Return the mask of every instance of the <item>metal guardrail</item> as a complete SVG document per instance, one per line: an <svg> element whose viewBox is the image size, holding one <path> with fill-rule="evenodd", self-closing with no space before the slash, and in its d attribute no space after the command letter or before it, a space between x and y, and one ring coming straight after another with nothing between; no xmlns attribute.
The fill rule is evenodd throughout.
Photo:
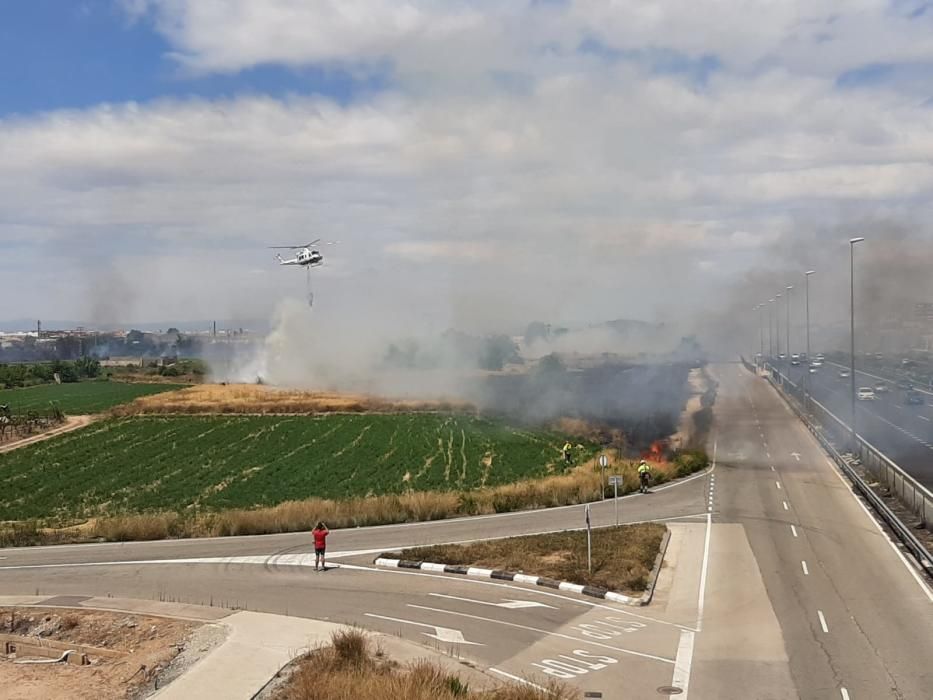
<svg viewBox="0 0 933 700"><path fill-rule="evenodd" d="M798 390L798 386L772 367L766 367L767 377L794 412L820 443L856 488L895 533L927 573L933 576L933 561L929 552L908 527L897 516L851 466L850 462L839 452L827 436L823 426L810 418L804 409L784 389L788 384ZM857 436L858 456L869 471L884 484L908 507L919 516L922 522L928 529L932 522L926 515L933 514L933 494L906 473L897 465L860 436ZM810 404L832 422L836 431L844 430L846 439L851 439L851 431L848 426L825 407L811 397Z"/></svg>

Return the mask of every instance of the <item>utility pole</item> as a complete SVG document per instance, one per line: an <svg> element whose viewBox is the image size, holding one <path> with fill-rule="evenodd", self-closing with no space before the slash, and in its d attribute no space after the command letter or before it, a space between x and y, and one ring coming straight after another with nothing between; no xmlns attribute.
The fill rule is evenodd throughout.
<svg viewBox="0 0 933 700"><path fill-rule="evenodd" d="M810 412L810 370L809 365L811 361L810 330L809 291L809 277L816 272L813 270L805 271L806 290L805 294L806 300L806 352L807 356L806 390L806 400L808 415Z"/></svg>
<svg viewBox="0 0 933 700"><path fill-rule="evenodd" d="M791 354L790 341L790 306L792 285L788 285L786 288L787 293L786 304L786 310L787 314L786 321L786 336L787 340L786 345L786 353L789 359Z"/></svg>
<svg viewBox="0 0 933 700"><path fill-rule="evenodd" d="M856 244L865 240L864 237L850 238L850 353L851 423L851 432L852 446L853 454L857 449L856 406L855 352L855 326L854 303L854 249Z"/></svg>

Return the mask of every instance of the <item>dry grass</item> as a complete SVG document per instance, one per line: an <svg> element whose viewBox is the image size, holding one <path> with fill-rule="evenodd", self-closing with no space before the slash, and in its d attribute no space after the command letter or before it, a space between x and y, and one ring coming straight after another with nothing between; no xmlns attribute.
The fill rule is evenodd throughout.
<svg viewBox="0 0 933 700"><path fill-rule="evenodd" d="M599 470L591 461L568 474L525 480L500 486L461 492L412 492L337 500L314 498L298 501L288 501L269 508L229 510L218 512L169 512L134 514L99 518L77 526L46 530L33 523L0 524L0 546L16 546L83 541L98 539L109 541L137 541L176 538L267 534L310 530L321 519L333 528L342 528L436 520L466 515L477 515L578 504L598 500L602 495ZM652 464L655 485L706 467L707 459L703 452L684 452L672 462ZM624 480L620 495L637 489L636 462L625 462L608 468L608 474L621 474ZM612 490L605 486L605 495L612 496Z"/></svg>
<svg viewBox="0 0 933 700"><path fill-rule="evenodd" d="M172 393L145 397L113 409L112 414L118 416L128 416L150 414L286 414L436 412L470 412L475 410L470 404L455 401L395 400L371 396L328 392L316 392L280 389L261 385L239 384L199 384Z"/></svg>
<svg viewBox="0 0 933 700"><path fill-rule="evenodd" d="M275 700L381 700L387 698L403 698L407 700L568 700L579 697L578 692L554 683L548 683L546 692L522 685L511 684L487 691L473 691L457 676L451 674L439 665L421 660L403 668L373 652L370 643L361 631L352 630L334 634L330 645L309 653L298 662L298 668L274 696Z"/></svg>
<svg viewBox="0 0 933 700"><path fill-rule="evenodd" d="M644 591L665 531L664 525L652 523L595 529L592 538L592 574L587 571L586 531L554 533L479 542L463 545L439 545L406 549L397 554L387 555L409 560L473 566L525 573L586 585L592 585L637 595Z"/></svg>

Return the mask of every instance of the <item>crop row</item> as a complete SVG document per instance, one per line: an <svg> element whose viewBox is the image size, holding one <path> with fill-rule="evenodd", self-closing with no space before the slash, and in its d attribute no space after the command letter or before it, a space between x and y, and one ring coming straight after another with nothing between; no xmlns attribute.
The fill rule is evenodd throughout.
<svg viewBox="0 0 933 700"><path fill-rule="evenodd" d="M0 456L0 520L58 517L65 518L159 510L247 508L312 497L336 498L420 490L456 490L495 485L549 473L559 463L561 436L543 431L515 430L506 425L477 417L428 414L374 415L361 414L312 417L238 416L213 417L175 416L114 419Z"/></svg>

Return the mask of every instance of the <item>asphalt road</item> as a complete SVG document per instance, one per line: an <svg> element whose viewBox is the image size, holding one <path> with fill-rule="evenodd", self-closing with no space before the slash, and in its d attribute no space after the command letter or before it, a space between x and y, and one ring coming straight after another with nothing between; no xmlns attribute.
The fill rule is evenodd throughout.
<svg viewBox="0 0 933 700"><path fill-rule="evenodd" d="M856 401L858 432L926 487L933 487L933 396L924 395L926 403L921 406L904 404L904 392L897 388L896 383L888 382L889 391L876 393L875 401ZM791 366L786 362L775 362L776 367L802 390L808 376L813 397L848 425L851 415L850 378L839 378L839 372L847 368L827 362L816 374L808 375L806 366ZM856 387L873 387L878 380L878 376L856 370Z"/></svg>
<svg viewBox="0 0 933 700"><path fill-rule="evenodd" d="M581 506L418 524L334 531L328 543L332 570L318 574L308 568L311 546L306 534L144 543L111 544L0 550L0 595L96 596L158 599L227 606L354 623L435 646L504 678L514 677L539 684L553 677L608 698L659 698L667 685L682 689L681 698L933 698L933 595L907 566L813 441L767 384L735 364L712 368L721 384L716 408L715 467L712 471L620 502L622 521L669 520L672 537L653 603L645 608L625 607L571 594L515 584L414 571L376 569L370 562L379 551L408 545L479 539L584 526ZM594 525L613 523L612 501L593 505Z"/></svg>

